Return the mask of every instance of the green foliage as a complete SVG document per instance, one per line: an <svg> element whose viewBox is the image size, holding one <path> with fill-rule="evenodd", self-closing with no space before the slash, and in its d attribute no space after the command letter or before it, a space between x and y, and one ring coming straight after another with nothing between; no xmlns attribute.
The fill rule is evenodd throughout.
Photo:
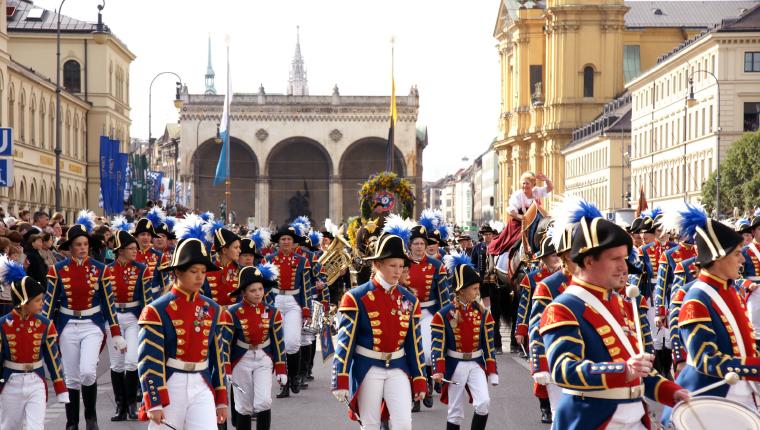
<svg viewBox="0 0 760 430"><path fill-rule="evenodd" d="M745 133L741 139L733 143L727 153L722 158L720 166L720 211L724 214L730 214L733 208L737 207L742 210L753 208L760 205L760 132ZM702 195L702 204L711 209L715 207L716 181L716 172L713 172L703 186Z"/></svg>

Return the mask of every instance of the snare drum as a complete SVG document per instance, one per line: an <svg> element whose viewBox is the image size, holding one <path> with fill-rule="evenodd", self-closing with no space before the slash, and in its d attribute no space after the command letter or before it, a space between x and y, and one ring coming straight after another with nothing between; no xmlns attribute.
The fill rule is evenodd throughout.
<svg viewBox="0 0 760 430"><path fill-rule="evenodd" d="M700 396L691 399L687 402L680 402L672 410L669 428L676 430L706 430L723 429L727 430L742 429L760 429L760 414L737 402L720 397L712 396Z"/></svg>

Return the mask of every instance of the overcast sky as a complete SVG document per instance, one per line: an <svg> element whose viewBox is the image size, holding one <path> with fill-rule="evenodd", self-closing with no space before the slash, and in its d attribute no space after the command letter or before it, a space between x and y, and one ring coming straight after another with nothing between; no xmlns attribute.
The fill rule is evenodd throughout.
<svg viewBox="0 0 760 430"><path fill-rule="evenodd" d="M496 134L499 111L499 66L493 31L500 0L479 0L468 2L443 2L439 0L310 0L248 1L226 0L207 1L189 0L107 0L103 20L137 57L130 68L131 137L147 138L148 120L148 86L154 75L162 71L175 71L188 85L191 93L203 92L207 59L207 37L211 34L217 92L223 94L225 69L224 46L225 33L231 36L232 92L256 92L262 83L268 93L284 93L295 44L297 26L301 27L301 46L308 72L310 95L327 95L337 83L342 95L388 95L390 91L390 38L396 38L396 95L406 95L412 85L418 85L421 105L418 124L428 126L430 143L424 153L424 180L434 180L463 166L463 156L472 159L485 151ZM160 136L166 123L177 121L177 115L172 104L175 78L163 75L153 86L153 137ZM78 19L96 22L98 0L68 0L61 12ZM47 9L57 9L59 0L36 0L34 4Z"/></svg>

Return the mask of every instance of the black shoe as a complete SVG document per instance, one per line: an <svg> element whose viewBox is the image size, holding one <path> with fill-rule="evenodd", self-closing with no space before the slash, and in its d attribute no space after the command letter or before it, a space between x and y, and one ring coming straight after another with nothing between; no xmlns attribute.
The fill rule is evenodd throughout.
<svg viewBox="0 0 760 430"><path fill-rule="evenodd" d="M488 417L488 415L483 415L473 414L472 424L471 426L471 430L485 430Z"/></svg>
<svg viewBox="0 0 760 430"><path fill-rule="evenodd" d="M111 379L115 402L116 402L116 409L113 415L111 416L110 421L115 422L127 420L127 410L125 400L125 374L122 372L118 372L111 370Z"/></svg>
<svg viewBox="0 0 760 430"><path fill-rule="evenodd" d="M446 430L460 430L460 426L447 421L446 426Z"/></svg>
<svg viewBox="0 0 760 430"><path fill-rule="evenodd" d="M281 390L279 394L276 395L276 398L286 398L290 397L290 393L289 384L286 384L281 386Z"/></svg>
<svg viewBox="0 0 760 430"><path fill-rule="evenodd" d="M439 382L435 382L434 385L434 391L439 394L441 393L442 388L442 384Z"/></svg>
<svg viewBox="0 0 760 430"><path fill-rule="evenodd" d="M420 405L420 401L414 401L413 404L412 411L413 413L420 412L421 409Z"/></svg>
<svg viewBox="0 0 760 430"><path fill-rule="evenodd" d="M262 411L257 413L256 428L258 430L269 430L271 425L271 410ZM248 428L251 429L250 425Z"/></svg>
<svg viewBox="0 0 760 430"><path fill-rule="evenodd" d="M80 409L80 390L68 389L69 395L69 403L65 404L66 418L66 430L78 430L79 419Z"/></svg>
<svg viewBox="0 0 760 430"><path fill-rule="evenodd" d="M390 430L389 421L385 420L386 421L381 421L380 426L380 430Z"/></svg>
<svg viewBox="0 0 760 430"><path fill-rule="evenodd" d="M551 409L547 407L542 407L541 410L541 423L546 423L544 424L552 423L552 416Z"/></svg>
<svg viewBox="0 0 760 430"><path fill-rule="evenodd" d="M290 382L290 389L294 394L298 394L300 392L301 388L300 378L296 377L293 382Z"/></svg>
<svg viewBox="0 0 760 430"><path fill-rule="evenodd" d="M313 381L315 379L311 370L308 370L306 376L306 380L309 381Z"/></svg>
<svg viewBox="0 0 760 430"><path fill-rule="evenodd" d="M137 387L139 384L139 379L137 371L127 371L125 374L125 384L124 393L127 416L127 420L137 420L137 406L135 401L133 400L136 396Z"/></svg>
<svg viewBox="0 0 760 430"><path fill-rule="evenodd" d="M422 403L423 403L425 407L430 408L432 408L434 403L432 395L428 394L423 399Z"/></svg>
<svg viewBox="0 0 760 430"><path fill-rule="evenodd" d="M97 400L97 384L95 383L88 386L83 385L81 391L84 408L84 415L86 423L86 430L99 430L99 427L97 423L97 412L96 408Z"/></svg>

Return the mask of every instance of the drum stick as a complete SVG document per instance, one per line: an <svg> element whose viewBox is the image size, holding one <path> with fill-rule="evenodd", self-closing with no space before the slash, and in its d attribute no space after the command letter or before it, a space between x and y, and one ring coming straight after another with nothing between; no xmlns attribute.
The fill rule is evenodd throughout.
<svg viewBox="0 0 760 430"><path fill-rule="evenodd" d="M360 416L358 412L359 411L354 410L352 406L350 404L348 400L349 399L344 399L343 402L353 414L355 417L362 430L366 430L363 424Z"/></svg>
<svg viewBox="0 0 760 430"><path fill-rule="evenodd" d="M164 420L162 418L161 423L162 424L169 428L173 430L177 430L176 428L168 423Z"/></svg>
<svg viewBox="0 0 760 430"><path fill-rule="evenodd" d="M445 383L448 383L454 385L458 385L461 383L454 381L443 378L440 380Z"/></svg>
<svg viewBox="0 0 760 430"><path fill-rule="evenodd" d="M523 344L521 343L519 344L523 352L526 356L530 356L529 355L526 350Z"/></svg>
<svg viewBox="0 0 760 430"><path fill-rule="evenodd" d="M728 372L724 377L724 379L696 390L692 391L690 394L691 397L694 397L714 389L726 384L733 385L739 382L740 378L738 374L734 372Z"/></svg>
<svg viewBox="0 0 760 430"><path fill-rule="evenodd" d="M236 383L234 382L230 376L227 376L227 380L232 386L234 388L241 392L241 393L246 394L245 390L240 386Z"/></svg>
<svg viewBox="0 0 760 430"><path fill-rule="evenodd" d="M635 285L628 285L625 292L627 297L631 299L633 309L634 313L635 326L638 344L640 353L644 353L644 344L642 336L641 322L640 318L637 298L640 294L639 288Z"/></svg>

